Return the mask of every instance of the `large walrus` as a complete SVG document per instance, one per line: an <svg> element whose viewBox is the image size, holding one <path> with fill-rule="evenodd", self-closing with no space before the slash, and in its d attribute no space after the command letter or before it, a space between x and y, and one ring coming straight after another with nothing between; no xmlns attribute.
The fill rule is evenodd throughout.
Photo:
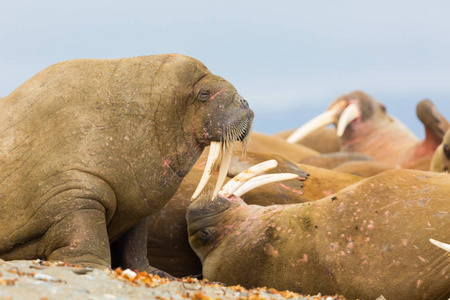
<svg viewBox="0 0 450 300"><path fill-rule="evenodd" d="M265 286L282 290L286 289L309 294L341 294L350 299L375 299L382 295L387 299L448 299L450 295L450 256L429 242L430 238L445 242L450 240L450 174L409 170L391 170L356 183L330 196L317 201L299 204L267 206L247 205L239 198L229 192L220 193L214 200L200 198L188 208L187 217L190 244L201 260L205 278L231 285L240 284L246 287Z"/></svg>
<svg viewBox="0 0 450 300"><path fill-rule="evenodd" d="M149 217L148 226L148 250L147 255L151 265L178 277L201 274L201 262L188 244L187 224L185 218L188 207L191 203L190 198L201 175L202 170L206 158L201 157L181 183L180 187L170 201L160 210ZM362 179L362 178L348 174L343 174L329 170L303 165L299 166L279 155L247 152L244 158L238 153L233 155L228 173L229 177L233 177L242 171L247 169L254 165L267 160L275 159L278 163L277 167L265 173L296 173L300 179L305 179L307 173L302 170L307 170L309 174L307 181L293 180L272 183L262 186L248 192L241 198L248 204L268 205L300 203L320 199Z"/></svg>
<svg viewBox="0 0 450 300"><path fill-rule="evenodd" d="M169 54L119 59L81 59L62 62L46 68L23 84L0 102L1 125L0 130L0 258L8 260L19 259L35 259L58 260L100 268L111 267L111 253L116 264L125 268L153 271L146 258L147 217L156 212L171 198L206 146L213 143L217 150L235 141L242 141L248 136L254 115L246 102L229 82L213 74L198 60L178 54Z"/></svg>
<svg viewBox="0 0 450 300"><path fill-rule="evenodd" d="M423 100L417 106L417 115L424 124L425 128L425 139L421 142L402 122L387 114L385 105L360 90L338 97L330 106L326 112L306 123L292 134L286 141L293 143L311 132L330 124L335 124L337 128L337 135L341 137L341 151L364 153L379 161L394 165L399 165L405 168L428 170L432 155L440 143L445 132L440 128L446 121L429 100Z"/></svg>

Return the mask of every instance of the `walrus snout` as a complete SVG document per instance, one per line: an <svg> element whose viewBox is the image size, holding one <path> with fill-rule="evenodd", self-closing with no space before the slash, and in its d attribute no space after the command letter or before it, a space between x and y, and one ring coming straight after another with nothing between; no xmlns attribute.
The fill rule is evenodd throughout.
<svg viewBox="0 0 450 300"><path fill-rule="evenodd" d="M189 206L187 211L186 218L188 224L192 224L202 219L218 215L219 214L226 210L231 206L231 202L225 197L218 195L213 202L209 197L202 197L200 198Z"/></svg>
<svg viewBox="0 0 450 300"><path fill-rule="evenodd" d="M245 109L249 108L249 104L248 103L241 95L237 94L235 94L234 97L234 101L236 101L241 104L242 108L246 108Z"/></svg>

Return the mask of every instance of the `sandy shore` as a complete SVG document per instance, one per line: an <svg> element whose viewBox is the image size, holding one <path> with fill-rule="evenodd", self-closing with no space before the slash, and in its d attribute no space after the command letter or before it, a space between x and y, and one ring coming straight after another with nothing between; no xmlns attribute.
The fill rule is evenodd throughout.
<svg viewBox="0 0 450 300"><path fill-rule="evenodd" d="M238 286L227 287L220 284L189 278L170 280L142 273L138 274L129 270L99 270L61 263L51 263L43 261L6 261L0 260L0 300L13 299L40 299L44 300L63 299L190 299L206 300L211 299L324 299L328 300L345 298L341 296L304 296L288 291L279 292L273 289L261 288L248 290Z"/></svg>

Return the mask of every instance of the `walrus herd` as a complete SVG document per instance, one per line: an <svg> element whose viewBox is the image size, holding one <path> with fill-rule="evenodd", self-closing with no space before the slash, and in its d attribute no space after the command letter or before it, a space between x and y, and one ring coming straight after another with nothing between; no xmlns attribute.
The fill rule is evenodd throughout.
<svg viewBox="0 0 450 300"><path fill-rule="evenodd" d="M7 260L30 259L57 260L97 268L127 268L168 276L198 276L229 285L239 284L248 288L263 286L307 294L340 294L349 299L450 299L450 174L450 124L429 99L417 103L417 116L424 125L425 139L421 141L402 123L388 114L386 106L366 93L358 91L338 97L325 112L297 129L273 135L251 132L254 114L248 103L228 81L210 72L199 60L178 53L118 59L76 59L55 64L38 73L0 101L2 120L0 127L0 258ZM207 186L213 178L217 184Z"/></svg>

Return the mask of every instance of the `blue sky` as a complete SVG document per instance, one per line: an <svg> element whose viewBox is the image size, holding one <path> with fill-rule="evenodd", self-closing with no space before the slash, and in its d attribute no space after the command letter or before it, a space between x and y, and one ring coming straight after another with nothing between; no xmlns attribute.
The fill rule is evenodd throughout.
<svg viewBox="0 0 450 300"><path fill-rule="evenodd" d="M105 1L1 0L0 8L0 97L6 96L23 82L45 67L60 61L77 58L113 58L176 52L200 59L214 73L230 81L249 102L255 113L254 129L261 132L272 133L299 126L327 108L328 104L340 95L355 90L364 90L385 104L390 114L400 119L419 136L423 138L423 129L415 114L415 103L426 98L432 100L441 112L450 119L450 5L447 1L295 1L210 1L119 1L113 0Z"/></svg>

